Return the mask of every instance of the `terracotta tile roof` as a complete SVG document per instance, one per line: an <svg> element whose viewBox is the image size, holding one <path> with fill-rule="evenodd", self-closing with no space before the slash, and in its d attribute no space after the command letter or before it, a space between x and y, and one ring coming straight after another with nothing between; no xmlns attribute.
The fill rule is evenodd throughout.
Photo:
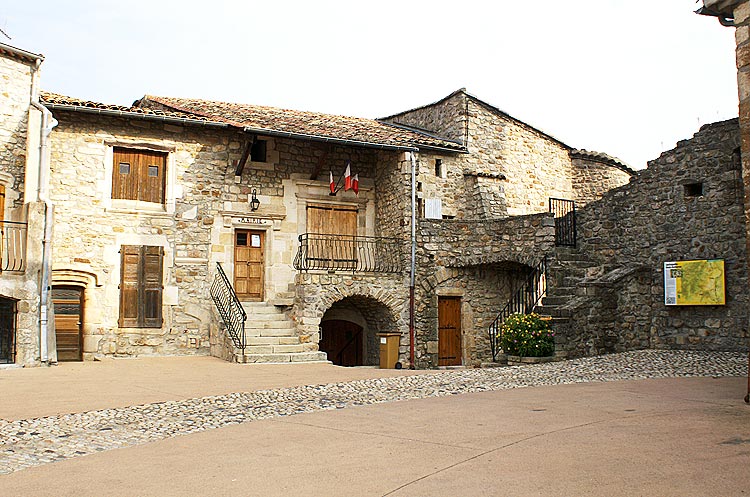
<svg viewBox="0 0 750 497"><path fill-rule="evenodd" d="M75 98L41 90L40 95L40 99L42 103L51 107L67 107L72 110L81 109L87 109L109 111L128 114L139 114L145 117L154 116L210 122L211 120L205 117L185 112L173 111L166 111L135 106L122 106L111 104L107 104Z"/></svg>
<svg viewBox="0 0 750 497"><path fill-rule="evenodd" d="M635 174L635 171L629 166L618 158L602 152L591 151L583 149L574 149L570 151L570 156L593 160L615 166L631 174Z"/></svg>
<svg viewBox="0 0 750 497"><path fill-rule="evenodd" d="M369 146L379 146L400 148L423 147L463 151L464 147L459 143L422 132L370 119L292 110L263 106L191 99L152 96L148 95L136 104L142 107L162 109L202 116L213 121L221 121L231 125L262 133L303 138L348 142Z"/></svg>

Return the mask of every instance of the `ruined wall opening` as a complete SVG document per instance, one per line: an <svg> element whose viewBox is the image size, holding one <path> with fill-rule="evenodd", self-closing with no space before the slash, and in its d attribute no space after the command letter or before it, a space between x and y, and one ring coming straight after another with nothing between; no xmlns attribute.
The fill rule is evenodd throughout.
<svg viewBox="0 0 750 497"><path fill-rule="evenodd" d="M319 344L319 349L327 354L330 361L337 365L344 366L379 366L379 342L378 333L398 331L398 325L389 308L381 302L371 297L359 295L347 297L332 304L322 317L320 327L321 338Z"/></svg>

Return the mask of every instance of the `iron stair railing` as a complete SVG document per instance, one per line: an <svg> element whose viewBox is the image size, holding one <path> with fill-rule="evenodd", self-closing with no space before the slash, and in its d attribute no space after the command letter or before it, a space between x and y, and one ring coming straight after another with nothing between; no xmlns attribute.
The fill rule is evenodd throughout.
<svg viewBox="0 0 750 497"><path fill-rule="evenodd" d="M554 215L555 235L555 242L556 246L563 246L576 247L577 236L576 223L576 215L575 202L571 200L555 198L549 198L549 211Z"/></svg>
<svg viewBox="0 0 750 497"><path fill-rule="evenodd" d="M10 221L0 221L0 271L17 272L25 272L26 260L27 223Z"/></svg>
<svg viewBox="0 0 750 497"><path fill-rule="evenodd" d="M210 293L235 347L240 348L243 352L246 346L245 329L246 313L225 273L222 268L221 264L217 262L217 272L214 280L211 286Z"/></svg>
<svg viewBox="0 0 750 497"><path fill-rule="evenodd" d="M532 271L521 286L512 294L511 298L503 309L489 327L489 339L493 362L496 360L499 349L499 341L498 337L503 323L510 315L518 313L524 314L532 312L546 294L547 286L547 260L546 255L542 260Z"/></svg>

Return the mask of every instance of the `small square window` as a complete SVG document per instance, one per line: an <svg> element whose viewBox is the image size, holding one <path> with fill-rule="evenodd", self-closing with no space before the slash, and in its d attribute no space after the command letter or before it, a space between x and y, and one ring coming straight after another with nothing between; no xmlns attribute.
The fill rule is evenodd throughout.
<svg viewBox="0 0 750 497"><path fill-rule="evenodd" d="M251 151L251 162L266 162L267 158L267 144L266 140L257 140L252 144Z"/></svg>
<svg viewBox="0 0 750 497"><path fill-rule="evenodd" d="M125 162L121 162L120 164L119 162L119 173L122 174L129 174L130 172L130 164Z"/></svg>
<svg viewBox="0 0 750 497"><path fill-rule="evenodd" d="M157 165L149 165L148 168L148 176L151 177L158 177L159 175L159 166Z"/></svg>
<svg viewBox="0 0 750 497"><path fill-rule="evenodd" d="M691 183L684 185L684 197L698 197L703 196L703 183Z"/></svg>
<svg viewBox="0 0 750 497"><path fill-rule="evenodd" d="M239 246L248 246L248 234L245 232L236 232L236 245Z"/></svg>

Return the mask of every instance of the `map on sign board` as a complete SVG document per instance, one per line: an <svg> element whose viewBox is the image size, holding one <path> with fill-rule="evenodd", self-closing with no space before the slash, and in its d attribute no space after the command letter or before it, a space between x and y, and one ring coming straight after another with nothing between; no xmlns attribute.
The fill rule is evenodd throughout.
<svg viewBox="0 0 750 497"><path fill-rule="evenodd" d="M665 305L725 305L725 281L724 260L719 259L715 260L697 260L664 262L664 277Z"/></svg>

